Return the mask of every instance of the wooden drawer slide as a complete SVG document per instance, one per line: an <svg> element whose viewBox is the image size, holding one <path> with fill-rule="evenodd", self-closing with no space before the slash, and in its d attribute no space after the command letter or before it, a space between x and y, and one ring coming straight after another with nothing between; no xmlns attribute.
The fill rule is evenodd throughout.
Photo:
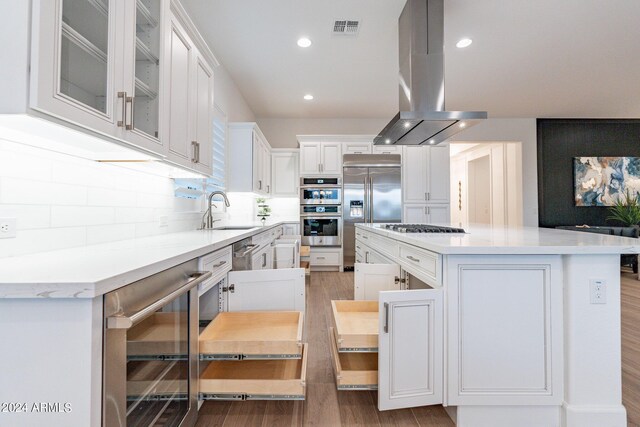
<svg viewBox="0 0 640 427"><path fill-rule="evenodd" d="M306 389L306 376L308 352L307 344L303 344L302 359L268 360L216 361L211 361L200 377L200 398L204 400L304 400Z"/></svg>
<svg viewBox="0 0 640 427"><path fill-rule="evenodd" d="M373 390L378 388L378 353L338 353L336 343L334 339L334 331L331 327L329 331L331 351L337 388L339 390Z"/></svg>
<svg viewBox="0 0 640 427"><path fill-rule="evenodd" d="M378 348L378 301L373 301L333 300L331 302L333 315L332 320L335 333L335 339L338 352L376 352Z"/></svg>
<svg viewBox="0 0 640 427"><path fill-rule="evenodd" d="M269 311L257 312L222 312L204 329L199 338L199 351L201 360L250 359L284 359L291 358L298 359L302 357L302 347L303 313L295 311Z"/></svg>
<svg viewBox="0 0 640 427"><path fill-rule="evenodd" d="M156 359L160 358L169 359L174 358L178 359L182 358L186 359L188 354L187 343L187 338L188 334L187 327L188 324L186 312L157 312L130 328L127 334L127 355L128 359ZM183 340L179 342L179 348L176 348L176 333L177 329Z"/></svg>

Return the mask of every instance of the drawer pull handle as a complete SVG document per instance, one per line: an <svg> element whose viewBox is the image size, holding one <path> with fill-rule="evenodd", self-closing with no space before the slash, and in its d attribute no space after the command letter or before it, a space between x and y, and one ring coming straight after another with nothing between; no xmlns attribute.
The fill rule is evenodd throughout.
<svg viewBox="0 0 640 427"><path fill-rule="evenodd" d="M356 248L359 249L361 249L359 245L358 247L356 244Z"/></svg>
<svg viewBox="0 0 640 427"><path fill-rule="evenodd" d="M361 236L365 239L368 239L368 236L364 235Z"/></svg>
<svg viewBox="0 0 640 427"><path fill-rule="evenodd" d="M388 333L389 319L389 304L385 302L384 305L385 320L383 329L384 333Z"/></svg>
<svg viewBox="0 0 640 427"><path fill-rule="evenodd" d="M214 268L214 269L222 266L223 265L227 263L227 261L222 261L217 264L213 265L212 268Z"/></svg>
<svg viewBox="0 0 640 427"><path fill-rule="evenodd" d="M407 255L406 258L414 262L420 262L420 260L416 258L412 257L414 256Z"/></svg>
<svg viewBox="0 0 640 427"><path fill-rule="evenodd" d="M316 258L320 260L321 259L325 259L327 258L318 256L318 257Z"/></svg>

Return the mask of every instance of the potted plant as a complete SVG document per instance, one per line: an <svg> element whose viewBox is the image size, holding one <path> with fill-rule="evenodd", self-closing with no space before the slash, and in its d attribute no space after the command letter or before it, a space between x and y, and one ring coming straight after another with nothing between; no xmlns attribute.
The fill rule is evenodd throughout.
<svg viewBox="0 0 640 427"><path fill-rule="evenodd" d="M640 195L636 193L635 198L631 196L628 188L624 197L620 197L613 206L609 207L609 216L607 217L607 221L616 221L621 223L625 226L632 227L640 225Z"/></svg>
<svg viewBox="0 0 640 427"><path fill-rule="evenodd" d="M270 206L266 203L266 199L264 198L257 198L256 201L258 205L258 213L257 215L261 220L263 224L264 225L266 221L266 218L270 216L271 210Z"/></svg>

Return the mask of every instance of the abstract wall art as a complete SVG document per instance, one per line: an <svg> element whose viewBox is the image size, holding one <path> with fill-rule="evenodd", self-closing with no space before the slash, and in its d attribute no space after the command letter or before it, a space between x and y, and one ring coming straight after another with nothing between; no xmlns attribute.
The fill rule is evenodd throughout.
<svg viewBox="0 0 640 427"><path fill-rule="evenodd" d="M627 190L632 198L640 192L640 157L574 157L574 172L575 206L613 206L619 199L624 201Z"/></svg>

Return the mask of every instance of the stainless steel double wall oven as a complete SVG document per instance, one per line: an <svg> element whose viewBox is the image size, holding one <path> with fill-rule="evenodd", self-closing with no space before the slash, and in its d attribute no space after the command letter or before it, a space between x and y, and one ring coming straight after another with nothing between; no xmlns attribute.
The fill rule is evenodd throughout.
<svg viewBox="0 0 640 427"><path fill-rule="evenodd" d="M335 177L302 177L300 184L300 210L302 241L302 245L319 246L340 246L342 238L342 185L341 178Z"/></svg>

